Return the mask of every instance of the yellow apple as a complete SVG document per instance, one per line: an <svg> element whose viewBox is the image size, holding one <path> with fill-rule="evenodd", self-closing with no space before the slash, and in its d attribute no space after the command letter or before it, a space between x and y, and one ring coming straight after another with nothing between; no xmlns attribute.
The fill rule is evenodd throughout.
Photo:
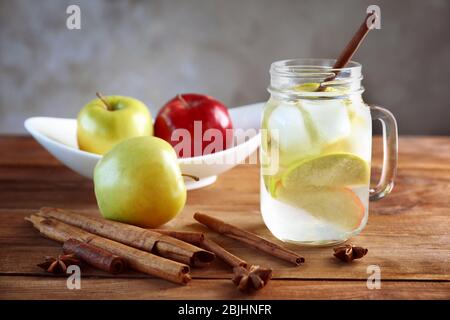
<svg viewBox="0 0 450 320"><path fill-rule="evenodd" d="M98 98L91 101L83 107L78 116L77 121L77 137L79 148L82 150L98 154L104 154L110 150L113 146L122 141L129 138L141 136L151 136L153 133L153 127L151 114L145 104L138 100L130 97L120 96L108 96L104 97L97 93Z"/></svg>
<svg viewBox="0 0 450 320"><path fill-rule="evenodd" d="M169 143L159 138L151 136L132 138L118 144L97 163L94 172L94 186L97 202L101 213L105 218L146 227L156 227L165 223L174 218L183 208L185 204L187 193L175 150Z"/></svg>

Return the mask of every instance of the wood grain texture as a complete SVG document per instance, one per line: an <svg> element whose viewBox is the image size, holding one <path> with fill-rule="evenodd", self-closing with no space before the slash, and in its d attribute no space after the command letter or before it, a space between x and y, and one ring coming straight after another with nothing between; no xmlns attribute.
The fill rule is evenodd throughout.
<svg viewBox="0 0 450 320"><path fill-rule="evenodd" d="M60 245L42 237L22 219L42 206L52 206L81 211L87 214L98 215L93 189L92 181L81 177L61 165L29 137L0 137L0 261L0 298L46 298L50 299L67 298L134 298L153 299L174 298L213 299L258 298L308 299L395 298L405 299L418 298L450 298L450 137L405 137L400 139L399 169L394 191L385 199L370 204L369 224L360 235L350 241L370 249L368 255L361 260L348 265L333 258L331 248L303 248L292 245L285 245L306 257L306 264L298 267L255 251L233 240L218 236L194 221L192 215L196 210L207 213L274 240L264 225L259 212L259 168L254 165L242 165L220 176L215 185L189 192L187 204L182 215L164 227L202 231L233 253L252 263L272 267L274 271L274 281L257 296L241 296L230 283L231 270L219 261L205 269L192 269L193 281L183 288L134 272L113 276L88 267L83 272L83 289L78 292L66 290L63 279L49 276L35 266L45 256L59 253ZM367 290L365 282L367 265L379 265L382 273L382 290ZM380 138L374 140L373 180L378 176L381 163Z"/></svg>
<svg viewBox="0 0 450 320"><path fill-rule="evenodd" d="M380 289L367 290L366 281L328 281L306 280L273 280L262 290L250 295L239 292L230 280L216 279L209 280L193 279L188 286L178 286L159 279L116 279L94 278L81 278L81 290L68 290L66 286L66 278L60 277L51 279L46 277L4 276L0 278L0 299L6 298L13 299L34 299L38 297L42 299L84 299L88 297L92 299L200 299L276 299L280 300L285 299L450 299L450 282L383 282Z"/></svg>

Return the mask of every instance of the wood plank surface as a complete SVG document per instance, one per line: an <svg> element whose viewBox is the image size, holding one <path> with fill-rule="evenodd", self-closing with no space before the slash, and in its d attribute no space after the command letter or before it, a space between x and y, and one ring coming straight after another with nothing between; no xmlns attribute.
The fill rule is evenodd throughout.
<svg viewBox="0 0 450 320"><path fill-rule="evenodd" d="M187 204L180 216L165 227L202 231L231 251L252 263L272 267L274 271L274 281L257 296L241 296L229 281L230 269L219 261L209 268L191 270L194 280L184 288L134 272L113 276L88 268L83 271L83 291L70 291L60 284L66 280L43 273L36 265L44 256L57 254L61 249L57 243L41 237L23 218L43 206L53 206L76 210L87 214L98 215L93 189L92 181L81 177L64 167L29 137L0 137L0 268L0 298L46 298L50 299L69 298L135 298L154 299L173 298L210 299L261 298L265 299L352 298L433 298L450 299L450 137L404 137L400 138L399 169L394 191L385 199L370 204L369 222L363 232L350 241L369 248L369 254L363 259L348 265L333 258L331 247L307 248L290 245L285 246L304 255L307 261L303 266L297 267L258 252L237 242L209 232L191 218L195 211L206 212L268 238L274 239L263 223L259 211L259 168L255 165L242 165L220 176L214 185L189 192ZM366 282L368 265L377 265L381 267L382 290L367 290ZM381 165L380 138L374 141L373 170L372 175L375 181ZM129 293L123 297L124 289Z"/></svg>
<svg viewBox="0 0 450 320"><path fill-rule="evenodd" d="M250 295L239 292L230 284L229 280L217 279L194 279L188 286L180 286L157 279L113 279L97 278L81 279L81 290L67 290L65 278L51 279L42 277L6 276L2 279L2 287L0 293L0 298L19 299L86 299L88 293L90 299L200 299L208 300L217 299L269 299L273 300L306 299L422 299L450 299L450 282L411 282L395 281L383 282L380 289L367 290L366 281L328 281L306 280L272 280L265 289Z"/></svg>

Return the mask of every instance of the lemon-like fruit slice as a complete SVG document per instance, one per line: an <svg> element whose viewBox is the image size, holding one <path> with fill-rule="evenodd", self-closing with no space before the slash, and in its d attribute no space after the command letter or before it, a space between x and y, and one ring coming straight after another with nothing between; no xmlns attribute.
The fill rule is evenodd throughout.
<svg viewBox="0 0 450 320"><path fill-rule="evenodd" d="M298 186L342 186L342 187L369 184L370 169L367 161L351 153L333 153L304 159L288 168L282 177L281 182L282 186L287 189L294 189Z"/></svg>
<svg viewBox="0 0 450 320"><path fill-rule="evenodd" d="M299 84L291 88L295 91L302 92L315 92L319 89L320 83L302 83L304 84ZM328 86L323 90L326 92L337 92L338 90L332 87L328 87Z"/></svg>

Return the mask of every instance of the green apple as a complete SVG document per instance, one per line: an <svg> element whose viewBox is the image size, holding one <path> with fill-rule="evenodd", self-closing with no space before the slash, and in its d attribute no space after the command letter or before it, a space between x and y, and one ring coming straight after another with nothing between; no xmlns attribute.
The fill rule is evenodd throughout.
<svg viewBox="0 0 450 320"><path fill-rule="evenodd" d="M82 150L98 154L104 154L110 150L117 143L129 138L140 136L151 136L153 133L153 127L151 115L145 104L138 100L130 97L120 96L110 96L104 97L97 93L98 99L94 99L83 107L78 116L77 121L77 137L79 148Z"/></svg>
<svg viewBox="0 0 450 320"><path fill-rule="evenodd" d="M118 144L97 163L94 172L94 179L95 193L100 211L104 218L147 227L157 227L174 218L184 207L187 194L185 185L175 151L169 143L157 137L149 136L128 139Z"/></svg>

